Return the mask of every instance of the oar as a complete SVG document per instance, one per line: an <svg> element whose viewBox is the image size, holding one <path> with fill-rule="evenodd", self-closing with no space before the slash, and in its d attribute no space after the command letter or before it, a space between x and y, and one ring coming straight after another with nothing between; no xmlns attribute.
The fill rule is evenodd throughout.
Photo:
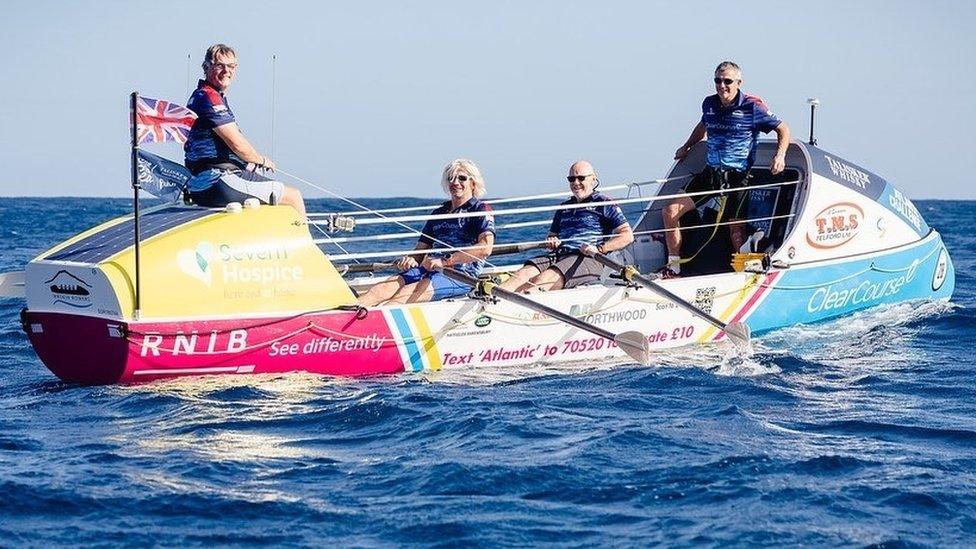
<svg viewBox="0 0 976 549"><path fill-rule="evenodd" d="M17 271L11 272L0 273L0 297L4 297L25 298L25 271Z"/></svg>
<svg viewBox="0 0 976 549"><path fill-rule="evenodd" d="M595 253L592 257L602 264L619 272L622 278L628 282L634 282L662 296L695 315L705 320L717 328L725 332L736 345L743 345L748 344L750 337L750 330L746 324L739 322L725 323L702 311L690 303L662 287L651 279L641 274L633 266L620 264L601 253Z"/></svg>
<svg viewBox="0 0 976 549"><path fill-rule="evenodd" d="M650 360L648 338L643 334L637 331L630 331L616 334L539 303L523 295L500 288L493 282L481 280L451 268L444 268L442 272L447 277L458 282L477 288L486 295L497 297L545 314L572 326L613 341L631 357L642 364L648 364Z"/></svg>
<svg viewBox="0 0 976 549"><path fill-rule="evenodd" d="M344 264L345 270L340 269L340 274L353 273L372 272L393 269L395 268L395 264L391 262L372 262L368 263L354 263ZM544 247L543 243L517 243L493 246L492 257L504 255L521 253L535 249ZM425 250L417 250L416 254L425 253Z"/></svg>

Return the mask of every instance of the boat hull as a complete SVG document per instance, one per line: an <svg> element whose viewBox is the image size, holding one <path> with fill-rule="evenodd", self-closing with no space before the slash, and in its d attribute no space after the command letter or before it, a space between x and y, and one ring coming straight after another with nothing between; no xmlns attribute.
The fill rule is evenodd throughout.
<svg viewBox="0 0 976 549"><path fill-rule="evenodd" d="M585 360L627 360L626 355L611 342L509 303L463 299L371 310L332 310L284 316L236 317L192 320L154 320L135 322L60 312L24 311L24 327L40 359L63 381L87 384L136 383L185 376L220 374L271 374L298 371L337 376L363 376L455 368L492 367ZM729 273L663 281L668 289L725 322L744 321L756 334L791 325L817 322L874 306L912 300L949 299L954 287L954 269L939 235L934 231L920 241L895 249L757 273ZM652 351L724 340L724 333L644 289L621 286L592 286L533 295L539 302L614 332L637 330L647 334Z"/></svg>

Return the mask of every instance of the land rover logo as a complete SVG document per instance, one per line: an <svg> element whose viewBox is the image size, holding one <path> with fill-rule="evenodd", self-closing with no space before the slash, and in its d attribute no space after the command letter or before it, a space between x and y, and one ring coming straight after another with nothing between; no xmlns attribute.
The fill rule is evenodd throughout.
<svg viewBox="0 0 976 549"><path fill-rule="evenodd" d="M491 323L491 318L487 316L479 316L474 322L475 326L479 327L479 328L487 326Z"/></svg>
<svg viewBox="0 0 976 549"><path fill-rule="evenodd" d="M938 291L944 283L947 276L948 266L948 258L945 247L940 252L935 269L932 282L932 291Z"/></svg>

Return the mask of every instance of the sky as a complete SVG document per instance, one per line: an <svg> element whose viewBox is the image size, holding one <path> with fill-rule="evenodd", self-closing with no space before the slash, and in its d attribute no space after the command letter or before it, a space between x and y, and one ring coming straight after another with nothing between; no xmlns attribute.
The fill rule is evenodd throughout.
<svg viewBox="0 0 976 549"><path fill-rule="evenodd" d="M0 196L130 196L127 98L131 91L183 103L202 74L200 64L207 46L220 41L236 48L240 67L227 97L247 138L282 169L341 195L353 197L440 196L439 177L444 165L458 156L473 159L485 175L489 198L564 190L568 165L581 158L592 161L605 185L664 177L676 150L700 118L701 98L714 92L711 76L718 62L731 58L743 67L743 91L762 97L802 141L809 137L809 97L820 98L815 132L821 147L886 178L914 198L976 199L973 171L976 76L976 2L920 1L721 2L591 1L252 2L37 1L5 0L0 27L0 102ZM181 163L181 147L165 143L146 147ZM327 196L322 191L291 180L308 197Z"/></svg>

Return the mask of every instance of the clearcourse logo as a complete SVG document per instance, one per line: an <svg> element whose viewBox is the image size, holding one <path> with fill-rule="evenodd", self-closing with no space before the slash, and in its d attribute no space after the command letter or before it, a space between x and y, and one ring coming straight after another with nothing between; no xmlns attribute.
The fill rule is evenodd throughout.
<svg viewBox="0 0 976 549"><path fill-rule="evenodd" d="M806 235L807 243L814 248L827 249L839 247L851 241L857 236L864 218L864 212L858 205L850 202L841 202L826 207L814 217L814 226L809 228Z"/></svg>

